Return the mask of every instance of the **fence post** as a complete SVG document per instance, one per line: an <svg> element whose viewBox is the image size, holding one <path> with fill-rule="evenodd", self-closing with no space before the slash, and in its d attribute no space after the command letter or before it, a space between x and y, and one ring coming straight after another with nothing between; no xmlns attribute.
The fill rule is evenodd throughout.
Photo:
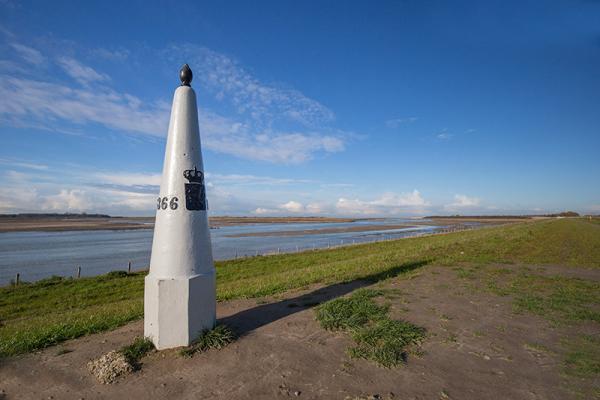
<svg viewBox="0 0 600 400"><path fill-rule="evenodd" d="M81 273L81 266L78 266L77 269L77 277L79 280Z"/></svg>
<svg viewBox="0 0 600 400"><path fill-rule="evenodd" d="M15 286L18 286L20 282L20 273L16 273L15 282Z"/></svg>
<svg viewBox="0 0 600 400"><path fill-rule="evenodd" d="M131 269L132 263L130 260L128 263L128 274L131 274Z"/></svg>

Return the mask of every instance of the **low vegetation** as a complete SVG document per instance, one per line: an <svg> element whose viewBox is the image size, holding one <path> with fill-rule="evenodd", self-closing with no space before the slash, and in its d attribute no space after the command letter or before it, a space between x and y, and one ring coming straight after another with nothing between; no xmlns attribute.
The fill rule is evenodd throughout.
<svg viewBox="0 0 600 400"><path fill-rule="evenodd" d="M353 295L347 298L341 298L335 299L323 304L316 308L316 316L322 327L328 330L354 330L362 327L371 321L381 320L387 317L388 307L376 304L371 298L383 295L383 292L374 290L360 289L353 293Z"/></svg>
<svg viewBox="0 0 600 400"><path fill-rule="evenodd" d="M600 268L600 225L587 219L558 219L523 223L433 236L359 245L333 249L217 262L217 296L219 301L240 298L255 298L272 295L314 284L331 284L356 280L379 281L433 263L440 265L469 265L473 266L497 263L541 265L546 264ZM0 356L14 355L39 349L87 334L113 329L143 316L143 273L130 274L115 273L97 277L76 279L56 277L30 284L0 288Z"/></svg>
<svg viewBox="0 0 600 400"><path fill-rule="evenodd" d="M154 345L150 339L142 337L136 337L132 344L123 347L118 351L124 355L127 361L132 367L134 369L138 369L140 360L148 353L155 349Z"/></svg>
<svg viewBox="0 0 600 400"><path fill-rule="evenodd" d="M212 349L220 349L233 342L236 338L235 333L226 325L221 324L210 330L206 330L196 339L192 345L180 351L180 354L185 357L192 357L195 353L202 352Z"/></svg>
<svg viewBox="0 0 600 400"><path fill-rule="evenodd" d="M419 343L425 336L424 329L408 322L393 320L388 317L389 306L385 305L380 305L375 302L375 298L384 295L384 291L368 289L358 289L351 296L332 300L321 305L316 308L316 317L323 328L330 330L342 330L350 333L356 345L348 350L351 357L365 359L374 361L380 365L388 368L397 366L406 360L408 347Z"/></svg>
<svg viewBox="0 0 600 400"><path fill-rule="evenodd" d="M490 292L499 296L510 296L514 313L532 313L547 320L556 328L570 328L576 332L563 338L562 347L565 353L563 364L563 370L566 375L581 378L595 378L600 376L600 338L584 333L589 329L596 330L600 327L600 281L550 274L542 267L522 267L517 270L490 265L485 266L455 267L457 276L465 281L472 290ZM588 329L581 329L586 324Z"/></svg>

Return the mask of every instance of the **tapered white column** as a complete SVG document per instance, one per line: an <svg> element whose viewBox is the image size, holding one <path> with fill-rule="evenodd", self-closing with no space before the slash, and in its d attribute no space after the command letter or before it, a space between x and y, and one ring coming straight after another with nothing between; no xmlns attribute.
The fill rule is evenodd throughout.
<svg viewBox="0 0 600 400"><path fill-rule="evenodd" d="M208 221L204 176L195 92L190 86L193 74L186 63L180 71L181 86L176 89L172 107L159 197L156 200L156 217L149 274L145 279L144 314L144 334L152 340L158 350L189 345L203 330L214 327L216 316L216 297L215 274Z"/></svg>

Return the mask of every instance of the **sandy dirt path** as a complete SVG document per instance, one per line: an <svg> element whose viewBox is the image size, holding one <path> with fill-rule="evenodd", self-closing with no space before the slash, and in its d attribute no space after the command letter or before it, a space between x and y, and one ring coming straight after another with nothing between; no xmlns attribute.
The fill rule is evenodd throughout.
<svg viewBox="0 0 600 400"><path fill-rule="evenodd" d="M577 398L568 388L573 384L562 375L561 337L569 333L568 329L555 327L542 318L529 314L514 314L510 297L468 290L472 282L464 284L451 267L424 266L400 277L378 283L380 287L396 289L397 296L390 299L392 317L404 319L425 327L429 334L422 347L423 355L410 355L407 364L395 369L381 368L368 361L351 359L344 351L352 343L346 334L324 331L315 320L313 305L343 295L367 284L362 282L310 288L277 298L231 301L218 304L218 317L242 335L237 341L220 351L212 350L189 359L180 357L176 351L154 352L142 360L142 369L111 385L101 385L85 369L86 362L130 342L144 331L141 320L111 332L88 336L36 353L0 361L0 399L258 399L296 398L303 399L342 399L377 394L396 399L563 399ZM581 270L582 278L600 280L598 271ZM560 273L562 269L542 269L540 273ZM568 269L570 275L577 275L577 269ZM62 349L70 351L60 355Z"/></svg>

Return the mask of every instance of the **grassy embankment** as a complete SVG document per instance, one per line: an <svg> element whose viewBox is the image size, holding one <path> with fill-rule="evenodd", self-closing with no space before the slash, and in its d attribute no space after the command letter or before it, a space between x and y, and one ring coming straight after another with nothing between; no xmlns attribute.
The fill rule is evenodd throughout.
<svg viewBox="0 0 600 400"><path fill-rule="evenodd" d="M218 297L220 301L237 298L263 297L314 284L330 284L361 279L375 281L398 275L427 264L474 266L492 263L554 264L600 268L600 224L582 219L565 219L533 222L434 236L352 246L328 250L242 259L217 263ZM143 314L143 274L125 274L113 273L99 277L76 279L49 279L28 285L0 288L0 356L14 355L46 347L71 338L115 328L133 320L141 318Z"/></svg>

